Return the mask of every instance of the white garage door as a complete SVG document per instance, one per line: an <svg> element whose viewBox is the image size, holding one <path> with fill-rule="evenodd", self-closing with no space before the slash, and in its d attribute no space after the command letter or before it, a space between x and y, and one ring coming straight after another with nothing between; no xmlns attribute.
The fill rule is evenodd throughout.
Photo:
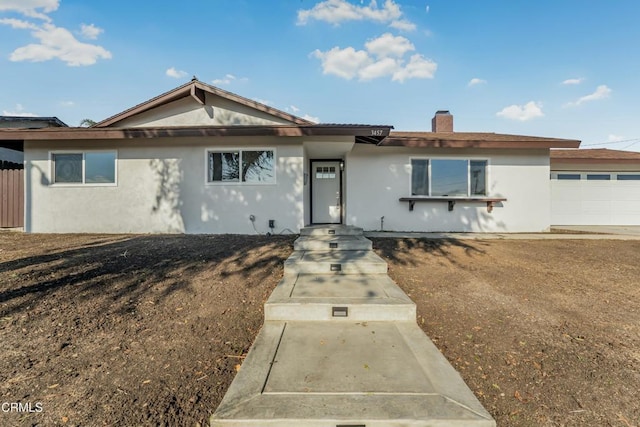
<svg viewBox="0 0 640 427"><path fill-rule="evenodd" d="M551 218L552 225L640 225L640 173L575 172L552 172L551 177L551 193L552 197L551 206L552 213Z"/></svg>

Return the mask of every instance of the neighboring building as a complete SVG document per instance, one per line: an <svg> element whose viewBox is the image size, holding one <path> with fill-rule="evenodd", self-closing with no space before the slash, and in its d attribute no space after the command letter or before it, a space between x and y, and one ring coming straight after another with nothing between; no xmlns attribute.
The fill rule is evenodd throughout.
<svg viewBox="0 0 640 427"><path fill-rule="evenodd" d="M0 116L0 129L5 129L9 128L18 129L35 129L47 127L67 127L67 125L55 117L34 117L12 116ZM23 152L22 141L4 141L0 140L0 167L22 167L23 159Z"/></svg>
<svg viewBox="0 0 640 427"><path fill-rule="evenodd" d="M551 195L552 225L640 225L640 152L634 152L604 149L582 149L578 150L551 150Z"/></svg>
<svg viewBox="0 0 640 427"><path fill-rule="evenodd" d="M26 172L25 232L190 233L215 233L296 232L306 224L339 223L360 226L366 230L492 232L546 231L550 226L549 148L577 148L580 141L487 133L454 133L452 116L447 112L438 112L432 122L432 132L391 132L392 125L317 124L198 81L193 81L87 128L55 128L32 130L0 130L0 139L24 140Z"/></svg>

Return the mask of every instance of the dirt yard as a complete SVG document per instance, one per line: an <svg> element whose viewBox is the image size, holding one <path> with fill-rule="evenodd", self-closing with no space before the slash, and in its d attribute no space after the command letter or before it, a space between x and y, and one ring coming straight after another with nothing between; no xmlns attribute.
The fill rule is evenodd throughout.
<svg viewBox="0 0 640 427"><path fill-rule="evenodd" d="M0 232L0 426L63 425L127 425L206 426L262 324L262 305L282 275L283 262L292 250L293 237L38 235ZM460 373L501 426L640 426L640 241L441 241L374 239L375 250L389 262L390 274L418 305L419 323Z"/></svg>

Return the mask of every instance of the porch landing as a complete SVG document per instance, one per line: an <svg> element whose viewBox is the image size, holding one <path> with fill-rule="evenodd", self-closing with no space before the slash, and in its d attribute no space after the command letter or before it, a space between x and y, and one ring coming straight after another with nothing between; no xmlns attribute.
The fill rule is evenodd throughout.
<svg viewBox="0 0 640 427"><path fill-rule="evenodd" d="M370 251L326 250L319 251L293 251L291 269L274 291L265 307L265 323L232 384L211 420L211 426L322 427L443 426L496 426L494 422L460 377L415 322L415 305L386 274L386 268L380 273L359 273L367 263L383 261ZM340 260L351 274L325 270L319 273L299 274L294 264L307 262L301 253L311 254L321 265L325 259ZM302 235L322 239L332 230L332 238L340 244L361 236L361 230L337 227L315 227L303 230Z"/></svg>

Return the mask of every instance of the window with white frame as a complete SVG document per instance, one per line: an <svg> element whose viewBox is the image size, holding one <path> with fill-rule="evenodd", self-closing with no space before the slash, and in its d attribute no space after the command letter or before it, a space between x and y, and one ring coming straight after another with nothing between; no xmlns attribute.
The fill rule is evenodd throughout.
<svg viewBox="0 0 640 427"><path fill-rule="evenodd" d="M117 153L114 151L76 151L74 152L52 152L51 157L52 183L57 184L71 184L112 185L116 183L116 165Z"/></svg>
<svg viewBox="0 0 640 427"><path fill-rule="evenodd" d="M411 162L411 194L418 196L444 197L487 196L487 160L453 159L427 159L413 158Z"/></svg>
<svg viewBox="0 0 640 427"><path fill-rule="evenodd" d="M207 182L212 183L235 183L258 184L275 184L275 150L271 149L261 150L245 149L239 150L207 150Z"/></svg>

